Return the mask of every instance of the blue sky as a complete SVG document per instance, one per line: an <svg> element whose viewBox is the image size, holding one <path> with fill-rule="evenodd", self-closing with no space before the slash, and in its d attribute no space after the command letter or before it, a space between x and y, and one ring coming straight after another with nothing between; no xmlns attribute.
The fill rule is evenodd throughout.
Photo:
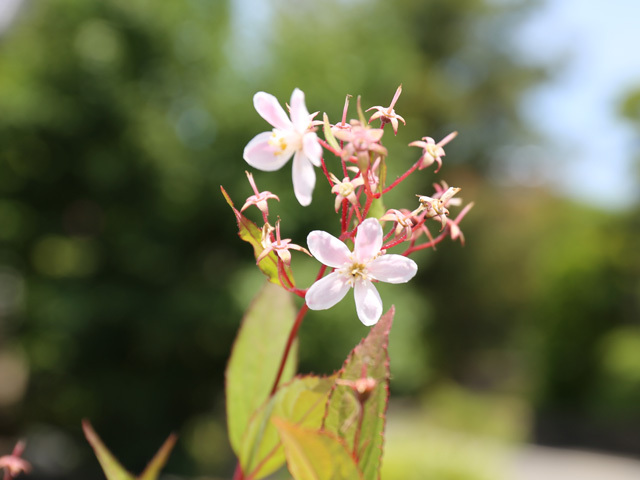
<svg viewBox="0 0 640 480"><path fill-rule="evenodd" d="M559 62L559 66L550 82L532 92L523 103L523 112L535 127L544 134L546 141L538 151L544 155L541 160L552 173L548 178L558 190L569 196L586 201L602 208L622 208L640 200L639 175L638 168L633 166L633 158L640 155L640 136L629 124L618 118L617 112L624 92L634 87L640 87L640 56L636 53L640 42L640 0L612 0L605 2L578 0L548 0L543 8L518 30L516 41L526 60L535 63Z"/></svg>

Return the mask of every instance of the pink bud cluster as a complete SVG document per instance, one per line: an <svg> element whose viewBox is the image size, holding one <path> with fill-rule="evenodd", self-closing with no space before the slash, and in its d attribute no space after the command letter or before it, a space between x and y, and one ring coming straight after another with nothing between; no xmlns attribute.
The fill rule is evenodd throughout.
<svg viewBox="0 0 640 480"><path fill-rule="evenodd" d="M448 186L444 181L434 184L434 191L429 194L416 193L417 202L409 208L391 208L378 218L372 218L372 205L414 173L436 164L435 173L440 170L445 152L444 148L458 133L452 132L439 142L427 136L408 145L422 148L422 154L407 171L387 185L385 176L389 153L382 141L388 124L396 135L400 124L406 124L404 118L396 113L395 107L403 90L399 86L389 107L373 106L366 111L375 111L367 121L358 97L356 119L347 120L350 96L347 96L341 121L331 124L325 113L322 121L314 120L318 112L310 114L306 107L304 93L296 88L293 93L288 115L273 95L260 92L253 98L256 110L273 128L254 137L244 149L244 160L257 170L272 171L281 168L293 157L292 174L294 194L302 206L310 205L316 184L315 167L320 167L327 182L324 192L335 195L334 208L339 215L340 231L336 236L320 231L310 232L308 240L309 250L280 237L280 218L273 228L269 222L268 200L280 198L270 192L259 191L251 174L247 174L253 193L242 206L243 211L253 205L261 211L263 223L261 242L264 250L256 257L259 264L270 252L276 252L280 264L278 271L286 274L291 264L290 250L296 250L313 256L323 263L315 283L307 290L295 289L289 279L280 283L303 298L310 309L329 308L342 299L349 289L354 288L359 319L367 325L375 324L382 313L382 303L373 284L379 281L403 283L411 279L418 269L415 263L407 257L417 250L432 248L447 237L465 242L459 223L473 205L468 204L452 219L450 207L461 207L462 201L456 196L460 188ZM428 225L432 219L440 224L438 235L433 237ZM405 247L401 254L388 255L386 250L401 245ZM334 272L324 277L327 266ZM354 244L353 252L344 244ZM317 134L320 125L324 139ZM370 123L380 120L377 128Z"/></svg>

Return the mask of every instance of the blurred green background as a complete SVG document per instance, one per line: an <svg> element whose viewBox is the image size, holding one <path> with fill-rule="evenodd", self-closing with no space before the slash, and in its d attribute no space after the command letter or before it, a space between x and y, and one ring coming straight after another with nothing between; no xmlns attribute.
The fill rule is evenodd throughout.
<svg viewBox="0 0 640 480"><path fill-rule="evenodd" d="M460 136L448 147L442 172L423 171L387 202L389 207L413 206L415 193L431 194L431 183L442 180L462 188L461 197L477 204L462 224L467 246L449 242L416 257L421 270L408 287L381 286L385 308L394 303L398 311L391 340L392 394L398 406L391 410L390 429L406 427L390 439L386 478L480 479L484 471L450 453L451 432L492 439L589 447L640 455L640 223L637 195L622 208L611 208L606 195L589 203L560 195L551 182L511 180L500 172L527 161L546 168L546 177L556 181L563 170L544 155L525 156L522 151L547 141L523 112L522 103L533 89L553 79L559 65L524 58L513 40L520 26L544 4L536 1L448 0L330 0L321 2L202 0L49 0L25 2L0 34L0 432L4 454L18 435L28 439L27 457L35 466L34 479L98 479L102 475L81 432L80 420L87 417L117 457L138 473L171 430L181 436L166 470L177 478L196 476L229 477L234 465L224 426L223 371L243 310L264 280L252 261L250 248L236 237L234 217L219 192L222 184L239 205L251 192L244 175L243 145L268 127L252 108L252 94L262 89L287 102L295 86L305 90L309 111L324 111L337 122L346 94L363 95L363 106L387 105L400 82L404 90L395 110L408 121L395 138L388 137L390 179L408 168L420 152L405 145L427 134L437 139L456 129ZM356 319L351 299L328 312L311 312L301 330L300 370L331 373L367 331ZM282 218L283 235L301 244L311 229L337 230L332 196L320 177L311 207L303 208L293 199L289 167L277 173L254 172L258 186L281 196L271 213ZM635 129L640 125L640 82L620 92L612 108ZM394 438L434 452L433 464L421 457L414 468L393 446ZM311 281L312 262L293 254L301 285ZM608 150L591 131L594 149L601 149L605 170ZM406 423L393 424L396 410L400 419L413 412ZM472 444L460 451L481 457ZM419 424L429 437L413 437Z"/></svg>

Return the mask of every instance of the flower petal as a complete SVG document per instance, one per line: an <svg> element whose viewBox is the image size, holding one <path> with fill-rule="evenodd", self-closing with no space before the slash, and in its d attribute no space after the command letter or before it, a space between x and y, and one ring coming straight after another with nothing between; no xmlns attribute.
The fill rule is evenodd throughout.
<svg viewBox="0 0 640 480"><path fill-rule="evenodd" d="M382 314L383 306L382 301L376 288L370 281L360 279L356 281L354 288L354 293L357 313L360 320L364 325L369 326L376 324Z"/></svg>
<svg viewBox="0 0 640 480"><path fill-rule="evenodd" d="M309 160L317 167L321 167L322 148L318 141L317 133L313 132L308 132L302 136L302 143L303 151Z"/></svg>
<svg viewBox="0 0 640 480"><path fill-rule="evenodd" d="M292 175L294 191L296 197L302 206L307 206L311 203L313 190L315 186L316 177L313 166L303 152L299 151L295 153L292 168Z"/></svg>
<svg viewBox="0 0 640 480"><path fill-rule="evenodd" d="M374 218L368 218L362 222L357 231L354 244L354 257L360 262L365 263L371 260L379 253L382 246L383 238L383 230L378 220Z"/></svg>
<svg viewBox="0 0 640 480"><path fill-rule="evenodd" d="M243 158L248 164L257 169L264 171L274 171L279 169L291 158L291 154L286 151L276 155L273 148L269 143L269 140L272 136L272 132L264 132L255 136L246 146L243 153Z"/></svg>
<svg viewBox="0 0 640 480"><path fill-rule="evenodd" d="M305 95L300 89L296 88L293 92L291 98L291 108L290 112L293 125L296 130L301 133L305 132L310 127L310 115L305 104Z"/></svg>
<svg viewBox="0 0 640 480"><path fill-rule="evenodd" d="M340 268L346 263L350 262L350 252L347 246L337 238L326 232L318 230L309 233L307 239L307 243L310 251L315 258L323 264L333 268Z"/></svg>
<svg viewBox="0 0 640 480"><path fill-rule="evenodd" d="M281 130L293 130L293 125L286 113L276 98L272 95L265 92L259 92L254 95L253 100L254 106L259 115L274 127Z"/></svg>
<svg viewBox="0 0 640 480"><path fill-rule="evenodd" d="M309 308L313 310L322 310L330 308L342 300L350 288L348 281L349 279L339 272L334 272L315 282L306 292L305 300Z"/></svg>
<svg viewBox="0 0 640 480"><path fill-rule="evenodd" d="M375 259L367 266L367 273L372 277L377 280L394 284L407 282L414 277L417 272L417 264L412 260L404 256L395 254L387 254Z"/></svg>

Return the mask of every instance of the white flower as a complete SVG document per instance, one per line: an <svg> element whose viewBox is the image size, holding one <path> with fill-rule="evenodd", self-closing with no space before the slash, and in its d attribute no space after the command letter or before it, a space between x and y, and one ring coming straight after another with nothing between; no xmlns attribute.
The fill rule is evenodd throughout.
<svg viewBox="0 0 640 480"><path fill-rule="evenodd" d="M376 324L382 313L383 307L382 300L371 280L376 280L391 283L405 283L415 276L418 267L414 261L401 255L387 254L381 249L383 241L383 231L378 219L370 218L361 223L356 233L353 252L340 240L325 231L312 231L308 236L307 242L312 255L322 263L335 269L332 273L314 283L307 291L305 299L309 308L315 310L329 309L344 298L350 288L354 287L354 292L357 314L362 323L368 326Z"/></svg>
<svg viewBox="0 0 640 480"><path fill-rule="evenodd" d="M257 169L265 171L274 171L279 169L293 156L292 176L295 195L302 206L310 205L316 178L313 166L321 166L322 148L319 143L316 133L312 131L312 119L314 115L310 115L305 105L304 93L296 88L292 94L290 110L291 120L273 95L263 92L259 92L254 95L254 105L258 113L275 128L270 132L264 132L257 135L247 144L244 150L243 157L247 163Z"/></svg>

